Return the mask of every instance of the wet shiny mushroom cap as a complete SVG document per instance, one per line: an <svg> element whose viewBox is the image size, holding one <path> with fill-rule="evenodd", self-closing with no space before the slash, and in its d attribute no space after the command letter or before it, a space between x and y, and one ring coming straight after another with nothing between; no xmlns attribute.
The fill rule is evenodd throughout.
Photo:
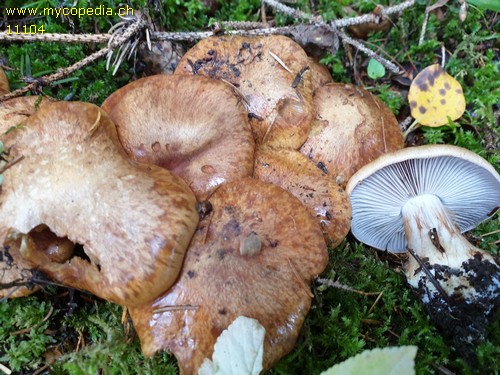
<svg viewBox="0 0 500 375"><path fill-rule="evenodd" d="M114 93L103 103L102 108L109 113L110 118L116 125L120 140L129 156L137 161L155 164L169 170L183 178L193 191L199 200L204 200L222 183L251 175L253 168L254 143L248 119L240 99L234 95L228 84L204 77L158 75L141 79L125 86Z"/></svg>
<svg viewBox="0 0 500 375"><path fill-rule="evenodd" d="M351 210L349 199L343 188L338 185L317 166L309 159L298 151L290 150L260 149L256 152L254 174L254 178L279 186L296 197L313 212L321 226L325 239L333 246L338 245L346 236L350 230Z"/></svg>
<svg viewBox="0 0 500 375"><path fill-rule="evenodd" d="M131 163L120 146L113 123L101 109L88 103L53 102L45 105L13 131L0 138L9 150L9 159L21 158L17 163L5 171L0 200L0 228L9 228L19 233L11 247L23 240L23 236L43 223L58 237L66 237L74 243L82 245L88 260L76 256L64 263L57 263L28 243L23 249L22 255L48 276L58 282L94 293L98 296L122 304L134 305L150 301L166 290L176 279L187 247L198 221L195 196L180 178L161 168Z"/></svg>
<svg viewBox="0 0 500 375"><path fill-rule="evenodd" d="M160 350L167 350L173 353L178 360L182 374L195 374L205 358L210 358L217 338L239 315L257 319L266 329L264 348L264 368L268 369L293 348L302 324L309 309L312 297L309 287L312 278L327 266L328 256L320 228L315 219L299 200L277 186L252 179L247 178L223 185L209 198L214 210L201 221L188 250L182 272L176 284L165 294L149 305L129 309L136 330L140 339L143 352L149 356Z"/></svg>
<svg viewBox="0 0 500 375"><path fill-rule="evenodd" d="M174 74L189 75L201 75L229 82L240 95L249 115L256 143L276 147L298 149L306 139L315 113L312 104L312 88L311 75L307 72L309 61L307 55L301 47L291 39L283 36L254 37L222 36L203 39L188 51L181 60Z"/></svg>
<svg viewBox="0 0 500 375"><path fill-rule="evenodd" d="M403 137L396 118L385 104L379 99L367 91L354 85L339 83L334 83L323 86L314 92L314 103L317 111L317 115L310 134L300 151L317 163L321 162L326 168L327 172L336 182L345 187L350 177L361 167L385 153L403 148Z"/></svg>

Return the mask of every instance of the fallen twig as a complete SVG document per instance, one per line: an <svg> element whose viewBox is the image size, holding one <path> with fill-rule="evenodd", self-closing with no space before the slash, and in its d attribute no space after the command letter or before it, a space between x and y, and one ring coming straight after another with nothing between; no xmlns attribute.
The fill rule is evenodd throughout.
<svg viewBox="0 0 500 375"><path fill-rule="evenodd" d="M110 36L107 46L88 56L76 63L53 74L36 79L33 83L9 93L0 97L0 102L25 94L29 91L38 89L42 86L45 86L53 82L61 79L67 76L100 58L106 56L110 56L116 48L121 46L135 36L138 32L146 27L146 23L141 19L136 19L133 23L117 32L118 33Z"/></svg>
<svg viewBox="0 0 500 375"><path fill-rule="evenodd" d="M52 33L40 34L16 34L4 32L0 32L0 41L23 42L43 41L48 42L73 43L107 43L107 46L99 50L76 63L53 74L39 78L26 86L0 97L0 102L15 97L22 95L29 91L35 91L41 87L64 78L94 61L107 55L107 68L114 64L114 75L124 58L130 58L137 48L139 41L145 38L149 48L152 41L172 41L176 42L187 41L192 42L212 36L221 30L189 32L151 32L143 18L125 17L123 21L115 25L105 34L56 34ZM356 17L334 20L327 23L323 21L321 17L312 15L290 7L276 0L263 0L263 4L267 4L279 11L298 19L315 23L310 25L300 25L304 27L316 27L321 26L340 38L343 42L351 45L378 61L395 74L401 74L403 71L395 65L367 47L363 43L348 36L339 29L349 26L373 22L378 23L386 16L401 12L414 5L415 0L409 0L397 5L388 7L379 7L377 12ZM292 35L299 25L280 27L267 27L267 23L242 23L230 22L221 22L222 26L233 30L222 30L226 34L231 35L257 36L276 35ZM116 48L118 52L112 65L111 59ZM330 47L332 51L336 50L334 45ZM140 34L144 30L144 35Z"/></svg>
<svg viewBox="0 0 500 375"><path fill-rule="evenodd" d="M320 284L335 288L352 292L366 296L370 296L377 295L380 297L376 299L379 299L383 292L366 292L355 289L336 281L334 281L330 279L325 279L319 278L315 280Z"/></svg>
<svg viewBox="0 0 500 375"><path fill-rule="evenodd" d="M152 311L153 314L157 314L165 312L179 311L190 310L196 310L200 307L196 305L171 305L167 306L163 306L156 309Z"/></svg>
<svg viewBox="0 0 500 375"><path fill-rule="evenodd" d="M9 375L13 372L8 368L2 364L0 362L0 371L1 371L6 374Z"/></svg>

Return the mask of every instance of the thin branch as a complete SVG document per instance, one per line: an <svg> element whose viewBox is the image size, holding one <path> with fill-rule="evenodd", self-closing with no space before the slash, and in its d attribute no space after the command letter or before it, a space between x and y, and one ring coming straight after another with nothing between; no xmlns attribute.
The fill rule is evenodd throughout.
<svg viewBox="0 0 500 375"><path fill-rule="evenodd" d="M338 35L344 42L353 46L363 52L368 56L378 61L379 62L391 71L396 74L403 74L405 70L401 70L398 66L386 59L382 57L375 52L365 46L359 41L352 38L348 36L344 33L340 31L337 31Z"/></svg>
<svg viewBox="0 0 500 375"><path fill-rule="evenodd" d="M107 43L107 46L78 62L51 75L42 77L37 79L29 85L0 97L0 102L22 95L29 91L33 91L65 77L102 57L107 56L107 66L109 67L114 50L120 48L114 62L114 75L125 57L133 55L140 39L140 31L146 29L146 38L149 47L151 41L188 41L192 42L215 35L213 31L193 32L150 32L145 21L139 18L126 18L112 27L107 34L36 34L32 35L0 33L0 41L20 41L24 42L37 41L72 43ZM328 24L322 21L321 17L317 17L295 9L283 4L276 0L263 0L263 3L273 7L277 10L296 18L316 22L311 27L319 25L325 26L334 34L341 38L343 42L352 45L370 57L375 59L395 74L400 74L404 72L391 62L383 58L360 42L348 36L338 29L347 26L371 22L380 22L383 17L400 12L414 5L415 0L409 0L397 5L381 9L379 13L373 13L357 17L353 17L332 21ZM297 26L275 27L271 28L265 27L265 23L246 23L224 22L225 26L238 29L225 32L229 35L260 36L275 35L291 35ZM247 28L257 26L258 28L249 29Z"/></svg>
<svg viewBox="0 0 500 375"><path fill-rule="evenodd" d="M185 305L174 305L162 306L152 311L154 315L155 314L159 314L164 312L181 311L192 310L196 310L200 307L197 305L192 305L189 304Z"/></svg>
<svg viewBox="0 0 500 375"><path fill-rule="evenodd" d="M368 23L378 23L386 16L399 13L413 6L416 0L409 0L394 6L383 8L379 15L372 13L361 16L356 17L346 18L338 20L331 21L329 24L337 28L341 28L356 25Z"/></svg>
<svg viewBox="0 0 500 375"><path fill-rule="evenodd" d="M243 30L262 29L270 27L267 23L263 22L238 21L220 21L221 24L225 29Z"/></svg>
<svg viewBox="0 0 500 375"><path fill-rule="evenodd" d="M427 276L430 282L431 282L438 292L448 305L451 305L451 301L450 298L446 292L443 288L435 278L430 271L427 266L422 260L413 250L414 249L407 248L407 250L412 257L416 260L419 265L421 269Z"/></svg>
<svg viewBox="0 0 500 375"><path fill-rule="evenodd" d="M44 86L61 79L78 70L89 64L94 61L106 55L110 50L109 46L102 49L88 56L82 60L66 68L62 69L55 73L50 75L39 78L37 80L30 84L7 94L0 97L0 102L16 97L20 96L30 91L38 89L40 86Z"/></svg>
<svg viewBox="0 0 500 375"><path fill-rule="evenodd" d="M11 161L6 163L6 164L1 166L0 169L0 174L4 173L5 171L13 166L22 160L23 160L24 156L25 155L20 155Z"/></svg>
<svg viewBox="0 0 500 375"><path fill-rule="evenodd" d="M146 27L146 23L142 19L138 19L133 23L124 29L118 30L108 41L108 45L74 64L64 69L59 69L56 73L36 79L33 83L0 97L0 102L22 95L32 90L36 90L53 82L61 79L84 67L92 62L113 52L113 50L125 43L142 29Z"/></svg>
<svg viewBox="0 0 500 375"><path fill-rule="evenodd" d="M429 17L429 13L427 12L425 12L424 18L422 26L418 44L419 46L423 44L425 36L426 29Z"/></svg>
<svg viewBox="0 0 500 375"><path fill-rule="evenodd" d="M65 34L53 33L21 34L8 33L5 31L0 33L0 41L11 42L47 42L70 43L78 43L82 44L87 43L107 43L112 36L112 34Z"/></svg>
<svg viewBox="0 0 500 375"><path fill-rule="evenodd" d="M79 43L107 43L113 36L110 32L103 34L57 34L53 33L35 34L31 35L27 34L9 34L6 32L0 32L0 41L23 42L37 41L48 42ZM289 35L291 26L283 27L268 28L265 23L243 23L227 21L220 23L237 30L226 31L230 35L243 35L256 36L278 34ZM150 32L150 37L151 41L194 41L203 39L213 35L213 31L204 31L200 32ZM365 23L380 21L381 15L367 14L359 17L353 17L331 21L329 25L336 28L340 28ZM409 0L397 5L382 9L381 16L384 16L398 13L414 5L415 0ZM274 0L264 0L267 4L271 5L275 3L299 13L296 13L301 16L296 18L319 20L313 16L286 6ZM256 27L251 30L247 29L251 25Z"/></svg>
<svg viewBox="0 0 500 375"><path fill-rule="evenodd" d="M290 7L283 4L278 1L274 0L263 0L263 4L264 3L272 7L278 11L286 14L294 18L299 19L311 21L321 21L321 18L316 17L312 15Z"/></svg>
<svg viewBox="0 0 500 375"><path fill-rule="evenodd" d="M366 292L352 288L337 281L334 281L330 279L325 279L319 278L315 280L320 284L335 288L359 294L366 296L370 296L375 295L379 296L382 292Z"/></svg>

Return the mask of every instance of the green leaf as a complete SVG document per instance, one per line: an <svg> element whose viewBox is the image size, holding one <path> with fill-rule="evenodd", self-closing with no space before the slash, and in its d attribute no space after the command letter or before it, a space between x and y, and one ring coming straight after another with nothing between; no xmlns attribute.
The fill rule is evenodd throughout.
<svg viewBox="0 0 500 375"><path fill-rule="evenodd" d="M240 316L232 322L227 329L222 332L215 343L212 361L206 358L199 370L198 375L259 375L262 370L265 330L263 326L256 320L242 316Z"/></svg>
<svg viewBox="0 0 500 375"><path fill-rule="evenodd" d="M4 153L5 149L4 150L4 145L2 141L0 141L0 154Z"/></svg>
<svg viewBox="0 0 500 375"><path fill-rule="evenodd" d="M400 347L391 347L380 349L367 350L338 364L320 374L322 375L411 375L415 374L414 361L418 348L415 346L404 346Z"/></svg>
<svg viewBox="0 0 500 375"><path fill-rule="evenodd" d="M368 76L372 79L377 79L383 77L385 74L385 68L381 63L376 60L372 58L371 58L369 62L367 70Z"/></svg>
<svg viewBox="0 0 500 375"><path fill-rule="evenodd" d="M482 10L492 10L496 12L500 12L500 2L497 0L467 0L467 2L473 5Z"/></svg>

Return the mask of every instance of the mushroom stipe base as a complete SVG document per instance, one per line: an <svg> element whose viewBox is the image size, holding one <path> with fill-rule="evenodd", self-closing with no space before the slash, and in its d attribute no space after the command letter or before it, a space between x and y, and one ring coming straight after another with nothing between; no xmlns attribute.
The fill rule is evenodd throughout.
<svg viewBox="0 0 500 375"><path fill-rule="evenodd" d="M417 287L411 286L417 294L435 323L442 328L444 335L449 337L453 341L461 355L469 362L473 361L476 345L485 338L485 334L491 315L500 304L499 292L500 288L499 267L478 254L464 263L460 269L437 264L427 266L437 282L450 284L466 280L466 284L475 290L474 298L466 298L460 293L445 297L438 291L428 277L424 275L419 279Z"/></svg>

